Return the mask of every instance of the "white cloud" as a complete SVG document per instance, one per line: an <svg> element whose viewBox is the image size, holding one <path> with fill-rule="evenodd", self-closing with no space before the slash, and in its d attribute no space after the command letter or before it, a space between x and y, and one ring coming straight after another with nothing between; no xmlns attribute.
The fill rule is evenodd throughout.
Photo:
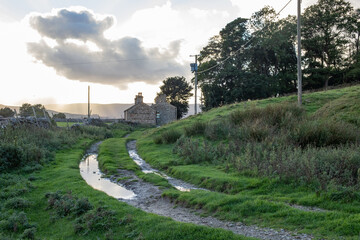
<svg viewBox="0 0 360 240"><path fill-rule="evenodd" d="M144 45L148 47L154 47L165 48L169 42L176 40L181 40L181 48L179 61L184 62L186 65L194 59L189 58L189 55L198 53L207 43L210 37L218 33L229 22L236 18L225 11L221 11L214 9L205 10L197 8L191 6L178 9L173 6L169 0L165 4L139 10L134 13L129 20L106 32L105 36L113 39L119 36L135 36L140 39L144 40Z"/></svg>
<svg viewBox="0 0 360 240"><path fill-rule="evenodd" d="M174 60L177 56L179 52L180 41L173 41L167 46L166 51L156 48L146 48L139 39L132 37L124 37L111 40L104 37L104 31L110 28L114 22L114 16L107 16L99 17L91 11L83 8L79 10L58 9L50 14L43 15L33 14L29 19L31 27L39 32L41 36L49 38L56 41L57 45L53 46L49 46L46 41L42 40L28 43L28 52L36 59L48 66L54 68L59 75L64 76L69 79L77 80L85 82L100 83L115 86L123 89L127 89L127 85L132 82L145 82L149 84L158 84L161 78L173 74L183 74L183 67Z"/></svg>

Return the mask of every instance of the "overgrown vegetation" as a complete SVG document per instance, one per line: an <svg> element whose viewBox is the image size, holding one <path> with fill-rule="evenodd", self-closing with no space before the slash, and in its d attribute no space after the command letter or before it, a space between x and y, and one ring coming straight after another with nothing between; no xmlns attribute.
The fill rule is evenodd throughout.
<svg viewBox="0 0 360 240"><path fill-rule="evenodd" d="M54 128L46 129L32 125L23 126L22 125L0 129L0 186L1 190L0 197L0 228L2 233L1 237L10 236L18 236L22 238L34 239L37 231L37 224L30 221L27 216L26 211L34 206L34 202L23 196L31 192L34 188L33 184L38 178L36 173L45 166L55 161L56 152L73 147L80 139L89 138L94 140L107 138L113 135L110 129L93 126L80 126L70 129L72 130Z"/></svg>
<svg viewBox="0 0 360 240"><path fill-rule="evenodd" d="M53 129L45 130L55 134L49 136L54 137L62 131L69 134L71 141L61 147L56 147L53 153L54 158L49 161L43 161L42 168L35 171L24 171L27 163L0 175L0 239L7 239L149 239L248 239L224 230L214 229L187 224L174 222L170 219L146 213L110 197L104 193L93 189L81 178L78 165L84 151L94 140L98 141L105 136L105 128L100 129L97 133L92 129L88 132L103 135L93 136L86 132L87 125L80 131L74 129L69 131L65 129L57 130ZM121 154L117 155L116 148L111 148L119 143L113 139L108 139L104 141L110 148L104 150L103 156L111 154L118 160L126 151L125 144L127 139L115 138L121 142ZM124 136L127 131L120 126L115 126L114 130L119 135ZM145 175L152 181L159 181L154 175ZM28 140L33 143L40 140L35 138ZM130 163L124 168L131 168Z"/></svg>
<svg viewBox="0 0 360 240"><path fill-rule="evenodd" d="M154 130L147 137L138 139L138 150L143 159L155 166L167 171L170 175L214 191L193 191L186 193L171 189L165 191L164 195L180 204L201 209L206 213L224 219L271 227L310 233L319 238L342 239L357 239L360 231L360 226L357 222L360 211L360 185L359 181L360 157L359 127L357 119L360 117L359 104L359 86L303 95L304 103L302 109L295 106L296 97L273 98L251 102L243 102L218 108ZM180 132L182 136L173 144L155 144L154 139L171 130ZM292 204L322 208L324 211L305 211L292 206Z"/></svg>
<svg viewBox="0 0 360 240"><path fill-rule="evenodd" d="M229 120L224 120L214 124L204 124L203 140L183 137L177 141L173 151L183 157L186 164L191 164L205 162L225 164L232 168L236 169L241 173L245 172L254 176L260 176L275 177L309 184L314 183L326 191L328 185L343 187L358 187L358 170L360 166L359 142L360 131L352 125L342 122L315 119L308 117L302 109L292 105L270 105L264 108L253 108L235 111L229 115ZM200 134L199 122L195 122L191 127L185 127L185 136ZM210 141L226 141L226 144L220 143L215 145ZM190 133L189 129L195 129Z"/></svg>

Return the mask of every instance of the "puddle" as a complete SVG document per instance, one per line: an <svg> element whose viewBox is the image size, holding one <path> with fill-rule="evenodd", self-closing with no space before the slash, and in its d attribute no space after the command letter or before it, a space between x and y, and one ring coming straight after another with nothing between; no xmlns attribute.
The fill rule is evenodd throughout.
<svg viewBox="0 0 360 240"><path fill-rule="evenodd" d="M113 182L107 178L102 178L102 174L98 167L97 154L89 154L84 160L80 162L79 166L80 170L80 173L82 177L87 183L89 185L95 189L105 192L108 195L118 199L131 199L136 196L134 192L127 189Z"/></svg>
<svg viewBox="0 0 360 240"><path fill-rule="evenodd" d="M136 147L136 141L131 141L127 143L127 147L129 155L137 165L141 168L142 172L147 173L145 174L152 173L153 173L161 177L166 179L171 185L180 191L187 192L188 192L193 189L203 190L207 190L200 188L196 187L191 184L184 182L181 180L170 177L156 169L153 168L147 163L137 154Z"/></svg>

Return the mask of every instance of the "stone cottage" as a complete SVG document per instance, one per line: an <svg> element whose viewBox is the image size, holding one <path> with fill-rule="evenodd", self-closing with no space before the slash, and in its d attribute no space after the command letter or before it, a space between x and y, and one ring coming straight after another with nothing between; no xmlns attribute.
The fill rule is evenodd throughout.
<svg viewBox="0 0 360 240"><path fill-rule="evenodd" d="M141 91L135 98L135 105L125 110L124 113L125 120L130 122L146 124L155 125L162 125L176 120L176 111L177 111L176 107L170 104L166 100L166 95L161 95L155 98L155 103L151 107L143 102L143 97Z"/></svg>
<svg viewBox="0 0 360 240"><path fill-rule="evenodd" d="M155 110L151 107L143 102L143 97L141 91L135 98L135 105L129 108L124 111L124 116L126 121L137 123L148 124L155 125L156 123L156 110Z"/></svg>
<svg viewBox="0 0 360 240"><path fill-rule="evenodd" d="M152 108L156 110L156 124L159 125L163 125L173 121L177 119L177 108L166 101L166 96L165 94L161 94L155 98L155 104L152 105Z"/></svg>

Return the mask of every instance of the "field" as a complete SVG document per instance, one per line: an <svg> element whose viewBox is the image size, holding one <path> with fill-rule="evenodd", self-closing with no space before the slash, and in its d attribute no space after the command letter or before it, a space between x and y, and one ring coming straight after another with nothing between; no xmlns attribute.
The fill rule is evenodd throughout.
<svg viewBox="0 0 360 240"><path fill-rule="evenodd" d="M359 144L360 86L308 94L304 95L303 109L296 108L296 96L267 99L229 105L170 124L159 129L149 130L147 135L138 139L139 154L148 162L173 176L212 190L214 192L194 191L184 193L172 189L165 191L164 195L178 202L223 219L279 229L284 229L311 234L319 238L335 239L340 238L357 239L360 231L360 198L357 172L360 166Z"/></svg>
<svg viewBox="0 0 360 240"><path fill-rule="evenodd" d="M103 141L100 146L99 157L100 168L109 176L117 173L118 168L133 171L139 178L161 187L164 198L170 199L180 206L201 210L204 216L214 216L220 219L276 229L310 234L318 239L358 239L360 231L360 193L359 188L360 150L359 146L360 108L360 86L346 88L304 95L304 108L297 108L295 96L276 98L238 103L211 110L159 128L136 128L122 124L108 125L103 127L89 126L78 126L71 129L63 128L46 129L32 128L0 129L0 239L232 239L249 239L228 231L178 222L139 210L93 189L84 182L80 175L78 165L86 149L94 142ZM169 175L212 191L196 190L181 192L171 187L166 180L154 174L143 174L128 156L125 143L136 138L139 155L154 167L160 169Z"/></svg>

